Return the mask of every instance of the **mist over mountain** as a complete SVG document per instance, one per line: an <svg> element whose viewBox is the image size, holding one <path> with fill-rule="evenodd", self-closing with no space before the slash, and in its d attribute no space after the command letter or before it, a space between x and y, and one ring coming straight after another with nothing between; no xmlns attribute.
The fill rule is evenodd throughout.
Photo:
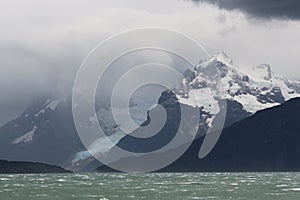
<svg viewBox="0 0 300 200"><path fill-rule="evenodd" d="M225 2L223 6L217 1L209 1L224 8L230 5L242 11L229 12L214 6L204 4L198 5L189 1L160 0L146 1L135 0L123 1L104 1L92 0L88 3L81 1L75 1L67 0L63 2L56 0L49 1L42 3L36 0L32 0L17 2L13 0L1 2L0 22L2 26L0 41L1 45L0 52L0 91L1 95L0 104L0 121L1 125L19 116L26 108L33 97L45 92L60 95L72 88L72 83L76 72L84 59L93 48L102 41L111 36L120 32L141 27L147 27L156 26L180 31L194 38L205 46L210 53L214 54L223 49L235 59L235 65L247 68L266 62L272 66L272 70L277 73L293 79L299 79L298 66L299 38L300 22L287 19L267 19L263 21L250 19L243 14L245 10L238 8L251 9L265 13L265 7L278 12L271 13L280 15L281 8L284 12L290 11L297 14L297 2L265 1L261 3L247 1L243 2L235 1ZM65 91L65 82L70 82L70 87Z"/></svg>
<svg viewBox="0 0 300 200"><path fill-rule="evenodd" d="M226 102L227 116L224 123L228 127L254 114L258 111L280 105L293 98L300 96L300 83L277 75L273 73L270 65L264 64L255 67L251 70L247 71L234 65L234 63L223 51L209 59L201 62L192 70L187 70L184 74L185 78L181 82L180 86L172 91L166 91L161 94L158 103L164 107L169 113L166 124L157 137L145 141L145 145L133 138L127 137L120 127L127 124L116 124L113 118L111 108L106 106L98 106L97 115L90 118L93 123L99 123L113 143L108 145L103 138L99 138L88 148L95 150L101 155L108 154L115 145L137 152L143 152L155 149L172 139L172 134L177 132L176 127L178 111L177 109L179 105L196 110L200 113L198 137L202 137L210 129L214 126L214 121L222 109L221 102ZM80 140L75 127L72 114L72 104L71 93L59 96L45 95L35 98L21 115L0 128L0 158L10 160L40 162L57 165L77 171L95 169L99 164L85 148ZM131 114L135 123L141 126L147 125L149 121L149 113L154 112L156 108L146 111L154 102L142 101L137 104L133 104L131 108ZM121 116L125 114L123 109L119 108L116 113Z"/></svg>

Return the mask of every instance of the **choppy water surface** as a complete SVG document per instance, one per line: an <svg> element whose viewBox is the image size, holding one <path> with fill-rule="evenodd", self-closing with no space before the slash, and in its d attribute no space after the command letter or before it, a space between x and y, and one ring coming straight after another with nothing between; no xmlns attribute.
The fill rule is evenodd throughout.
<svg viewBox="0 0 300 200"><path fill-rule="evenodd" d="M255 199L272 200L276 199L285 200L300 200L300 173L168 173L166 174L83 174L41 175L0 175L0 200L50 200L54 199L65 200L77 199L84 200L108 200L120 199L124 200L129 199L171 199L169 200L178 199L218 199L222 200L229 199L240 199L251 200Z"/></svg>

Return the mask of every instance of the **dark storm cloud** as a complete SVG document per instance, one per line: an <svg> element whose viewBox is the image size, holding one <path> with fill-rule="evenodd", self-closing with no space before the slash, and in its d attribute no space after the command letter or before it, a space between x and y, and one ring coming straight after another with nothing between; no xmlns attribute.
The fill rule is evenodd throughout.
<svg viewBox="0 0 300 200"><path fill-rule="evenodd" d="M293 19L300 20L300 0L191 0L197 2L203 2L212 4L216 5L222 9L231 10L239 10L251 16L258 18L264 18L268 19L272 18Z"/></svg>

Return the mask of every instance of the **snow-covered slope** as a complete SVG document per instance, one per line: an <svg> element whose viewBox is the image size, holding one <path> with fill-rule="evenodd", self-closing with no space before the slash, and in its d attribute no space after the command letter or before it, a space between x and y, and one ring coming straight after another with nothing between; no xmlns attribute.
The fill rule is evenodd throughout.
<svg viewBox="0 0 300 200"><path fill-rule="evenodd" d="M300 82L292 81L272 73L270 65L266 64L259 65L251 70L245 70L234 65L232 60L223 52L218 53L220 54L214 56L210 59L201 63L195 67L194 71L189 71L182 83L182 88L175 91L180 102L195 107L202 107L211 114L215 114L219 112L218 101L220 99L225 99L234 100L242 104L244 109L250 113L254 113L260 110L278 105L292 98L299 97L300 95Z"/></svg>
<svg viewBox="0 0 300 200"><path fill-rule="evenodd" d="M79 139L73 122L71 108L71 102L69 98L43 96L35 98L22 114L17 118L9 122L0 128L0 157L7 160L40 162L68 167L68 160L71 155L76 153L84 148Z"/></svg>

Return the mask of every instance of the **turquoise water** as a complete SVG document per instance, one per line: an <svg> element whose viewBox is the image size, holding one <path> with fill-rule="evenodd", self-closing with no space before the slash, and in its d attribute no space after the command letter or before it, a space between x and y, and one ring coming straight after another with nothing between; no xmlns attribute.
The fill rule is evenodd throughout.
<svg viewBox="0 0 300 200"><path fill-rule="evenodd" d="M257 199L270 200L280 199L281 200L300 200L300 173L176 173L156 174L152 174L82 174L38 175L0 175L0 200L57 200L71 200L75 199L82 200L108 200L147 199L157 199L161 200L168 199L172 200L175 199L185 200L192 199L215 199L219 200L232 199L236 200L240 199L251 200Z"/></svg>

